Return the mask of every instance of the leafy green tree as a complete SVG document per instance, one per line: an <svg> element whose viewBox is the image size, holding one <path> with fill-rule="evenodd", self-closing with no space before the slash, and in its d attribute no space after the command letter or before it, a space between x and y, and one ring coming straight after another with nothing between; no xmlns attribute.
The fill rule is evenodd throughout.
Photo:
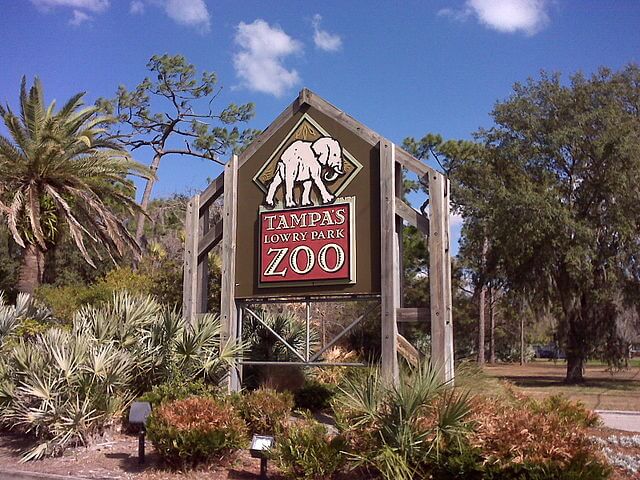
<svg viewBox="0 0 640 480"><path fill-rule="evenodd" d="M250 120L254 114L254 104L249 103L242 105L231 104L218 113L214 112L211 105L221 91L215 73L204 72L198 77L194 65L189 63L182 55L153 55L146 66L153 76L145 78L135 89L130 91L124 86L120 86L114 100L100 99L98 104L111 114L115 111L121 123L122 140L133 152L142 148L150 149L154 154L150 167L153 172L157 171L163 158L169 155L179 155L204 159L223 165L220 156L231 150L237 151L254 139L257 131L252 129L240 130L236 127L229 129L231 125ZM140 206L146 211L156 179L152 177L147 180ZM136 240L140 241L144 233L145 215L140 213L137 221ZM198 110L199 104L208 99L203 109Z"/></svg>
<svg viewBox="0 0 640 480"><path fill-rule="evenodd" d="M122 255L127 251L140 252L137 244L111 206L116 205L131 213L138 210L134 199L135 187L126 177L130 174L148 177L148 170L132 160L106 131L113 118L98 114L98 107L83 107L84 93L75 94L59 111L55 112L55 102L45 106L42 86L37 77L29 91L23 76L20 94L20 114L15 114L8 105L0 108L0 114L9 133L9 137L0 136L0 214L5 220L15 242L23 248L21 265L18 278L18 290L32 293L42 280L46 251L56 243L61 229L66 227L80 253L89 264L94 265L87 246L95 250L97 245L103 246L109 255Z"/></svg>
<svg viewBox="0 0 640 480"><path fill-rule="evenodd" d="M478 245L484 231L490 240L487 271L499 272L507 290L525 299L533 311L544 309L555 312L558 320L557 338L567 355L567 383L583 382L583 364L588 357L599 356L613 363L620 362L626 339L621 325L627 321L638 306L640 202L640 69L634 64L618 72L603 68L589 78L581 74L574 75L564 84L559 74L542 73L539 79L516 84L510 98L497 104L492 113L495 123L491 129L478 131L477 139L485 145L479 154L464 161L455 176L457 185L465 188L453 191L467 220L465 246Z"/></svg>

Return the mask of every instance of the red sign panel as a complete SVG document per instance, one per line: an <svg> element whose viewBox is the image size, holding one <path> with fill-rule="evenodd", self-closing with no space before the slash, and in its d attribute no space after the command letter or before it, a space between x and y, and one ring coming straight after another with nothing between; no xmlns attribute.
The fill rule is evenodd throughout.
<svg viewBox="0 0 640 480"><path fill-rule="evenodd" d="M352 240L352 226L353 214L351 201L319 206L281 210L268 210L260 212L260 284L303 283L314 281L333 283L347 283L355 280L354 275Z"/></svg>

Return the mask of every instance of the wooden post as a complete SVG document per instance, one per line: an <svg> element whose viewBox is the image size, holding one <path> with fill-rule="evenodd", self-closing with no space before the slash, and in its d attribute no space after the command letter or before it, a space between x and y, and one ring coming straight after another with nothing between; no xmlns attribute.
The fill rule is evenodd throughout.
<svg viewBox="0 0 640 480"><path fill-rule="evenodd" d="M237 213L237 187L238 157L234 154L230 161L225 165L224 176L223 222L222 253L222 274L220 315L221 319L221 348L229 344L235 344L237 340L237 331L238 327L237 308L235 300L235 276ZM229 391L238 391L240 387L238 371L236 366L232 366L229 373L228 386Z"/></svg>
<svg viewBox="0 0 640 480"><path fill-rule="evenodd" d="M395 146L386 140L382 140L378 143L380 155L380 185L381 259L381 364L382 376L386 382L395 383L398 379L397 338L396 312L399 305L399 290L398 243L396 232L395 193Z"/></svg>
<svg viewBox="0 0 640 480"><path fill-rule="evenodd" d="M396 210L394 210L395 222L395 234L398 280L396 283L397 308L402 308L403 304L404 290L403 245L403 240L404 220L400 215L396 215ZM402 166L394 160L394 171L395 197L393 201L395 207L398 203L395 198L402 199L404 191L404 185L403 170Z"/></svg>
<svg viewBox="0 0 640 480"><path fill-rule="evenodd" d="M429 179L430 228L429 247L430 266L429 271L431 311L431 359L440 370L443 382L453 381L454 376L453 353L453 337L451 303L451 298L449 236L449 182L444 176L438 173L430 173Z"/></svg>
<svg viewBox="0 0 640 480"><path fill-rule="evenodd" d="M197 267L197 290L196 313L204 313L208 312L208 283L209 277L208 252L200 256ZM199 213L199 217L198 252L199 248L200 240L209 232L210 226L209 208L208 206Z"/></svg>
<svg viewBox="0 0 640 480"><path fill-rule="evenodd" d="M184 262L183 285L183 314L188 323L192 325L197 310L198 288L198 263L199 213L200 197L198 193L188 201L185 220L185 241Z"/></svg>

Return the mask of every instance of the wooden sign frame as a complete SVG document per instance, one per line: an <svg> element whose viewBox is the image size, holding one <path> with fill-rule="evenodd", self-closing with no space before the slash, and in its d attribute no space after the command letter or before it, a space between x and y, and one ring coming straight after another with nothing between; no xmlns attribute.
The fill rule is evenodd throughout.
<svg viewBox="0 0 640 480"><path fill-rule="evenodd" d="M398 377L398 352L414 364L420 360L417 350L398 333L397 322L424 322L431 318L431 359L439 370L442 380L449 382L454 378L453 329L452 321L449 204L449 182L447 178L346 114L308 89L303 89L296 100L239 156L234 155L224 168L224 172L201 193L192 197L188 203L185 222L186 235L184 261L183 310L186 318L192 322L197 314L207 312L208 267L207 254L222 241L222 278L220 316L222 325L221 345L240 341L243 312L250 304L292 301L304 301L308 304L313 301L379 299L381 308L381 335L382 343L381 370L386 381L395 382ZM325 292L302 298L238 298L236 294L236 251L238 216L238 170L246 162L303 107L312 107L379 150L380 222L380 295L337 295ZM402 232L405 222L416 227L427 238L429 254L430 308L402 308ZM429 202L428 216L415 210L403 201L402 169L413 172L428 186ZM238 359L235 367L230 368L228 387L231 391L239 391L242 360ZM210 209L214 201L223 196L223 216L215 225L210 225ZM308 355L301 364L310 365L323 365L312 361Z"/></svg>

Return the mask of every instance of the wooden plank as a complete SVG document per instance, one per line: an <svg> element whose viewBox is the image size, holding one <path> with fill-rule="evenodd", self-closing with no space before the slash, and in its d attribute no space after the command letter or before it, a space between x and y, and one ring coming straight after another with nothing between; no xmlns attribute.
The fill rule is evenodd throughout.
<svg viewBox="0 0 640 480"><path fill-rule="evenodd" d="M448 219L448 212L447 179L439 173L429 175L430 223L429 249L430 265L429 271L431 311L431 359L439 370L443 381L453 381L453 355L451 315L450 270Z"/></svg>
<svg viewBox="0 0 640 480"><path fill-rule="evenodd" d="M222 172L214 181L210 183L208 187L200 194L200 208L205 209L218 198L222 195L224 187L224 172Z"/></svg>
<svg viewBox="0 0 640 480"><path fill-rule="evenodd" d="M419 160L414 157L409 153L404 150L399 148L396 153L396 160L405 168L409 170L414 173L420 177L426 177L435 174L440 174L438 172Z"/></svg>
<svg viewBox="0 0 640 480"><path fill-rule="evenodd" d="M210 228L206 234L200 239L198 247L198 257L200 258L208 253L212 249L221 241L223 233L223 222L224 221L220 220L214 224L212 228Z"/></svg>
<svg viewBox="0 0 640 480"><path fill-rule="evenodd" d="M404 357L409 363L415 367L419 366L422 360L423 355L403 336L401 334L397 334L397 345L398 353Z"/></svg>
<svg viewBox="0 0 640 480"><path fill-rule="evenodd" d="M197 287L196 314L201 313L206 313L208 310L208 298L209 274L208 255L200 255L200 244L202 237L208 233L210 226L209 208L207 207L203 208L200 204L198 224L199 224L197 256Z"/></svg>
<svg viewBox="0 0 640 480"><path fill-rule="evenodd" d="M234 154L231 159L225 166L223 215L222 220L224 225L222 239L222 265L221 306L220 310L221 322L221 348L230 343L237 343L237 308L235 298L236 246L237 216L238 211L237 194L238 166L238 157ZM240 389L238 372L236 368L231 366L228 380L228 391L236 391Z"/></svg>
<svg viewBox="0 0 640 480"><path fill-rule="evenodd" d="M452 316L453 312L452 303L451 271L450 230L450 182L448 178L445 178L445 186L443 208L445 240L445 264L444 287L446 312L445 323L445 362L446 368L445 377L447 381L453 381L455 376L454 365L454 350L453 321Z"/></svg>
<svg viewBox="0 0 640 480"><path fill-rule="evenodd" d="M397 334L396 311L399 305L398 299L399 293L399 274L397 254L397 238L395 234L395 170L394 145L384 139L378 144L380 155L380 185L381 259L381 367L383 377L386 382L393 383L397 382L398 378L397 343L396 338Z"/></svg>
<svg viewBox="0 0 640 480"><path fill-rule="evenodd" d="M426 236L429 236L429 219L414 209L398 198L396 198L396 214L413 226Z"/></svg>
<svg viewBox="0 0 640 480"><path fill-rule="evenodd" d="M429 310L426 308L408 308L398 308L396 311L397 322L426 322L429 318Z"/></svg>
<svg viewBox="0 0 640 480"><path fill-rule="evenodd" d="M192 322L197 309L196 306L198 295L198 270L197 266L198 262L197 254L199 222L198 223L199 201L199 195L195 195L187 204L187 208L185 222L185 239L184 260L183 283L183 314L188 323Z"/></svg>
<svg viewBox="0 0 640 480"><path fill-rule="evenodd" d="M398 215L395 209L397 202L403 198L404 194L404 181L403 168L399 163L395 161L395 144L394 146L394 160L393 164L394 168L394 210L395 232L394 238L395 258L397 265L397 273L398 277L395 284L396 292L396 306L400 308L403 304L404 292L404 279L403 256L403 239L404 223L402 218Z"/></svg>

